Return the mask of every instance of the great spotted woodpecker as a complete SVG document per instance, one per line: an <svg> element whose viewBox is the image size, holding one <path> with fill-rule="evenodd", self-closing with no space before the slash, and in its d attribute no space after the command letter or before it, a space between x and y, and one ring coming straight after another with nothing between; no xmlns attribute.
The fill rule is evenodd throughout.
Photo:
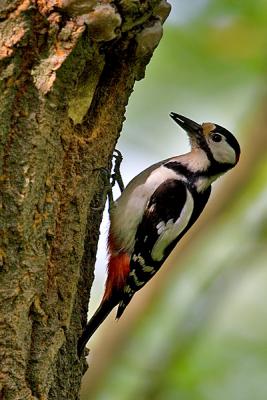
<svg viewBox="0 0 267 400"><path fill-rule="evenodd" d="M240 154L240 147L238 142L230 132L221 126L211 123L205 123L201 125L187 118L175 113L170 113L171 118L187 132L192 150L186 154L169 158L151 166L139 174L130 182L113 207L110 217L110 228L108 240L109 259L108 264L108 273L104 295L101 304L85 328L78 342L78 352L80 356L88 340L114 307L118 305L116 319L120 318L135 293L143 287L156 273L179 241L195 222L203 210L210 196L212 182L237 164Z"/></svg>

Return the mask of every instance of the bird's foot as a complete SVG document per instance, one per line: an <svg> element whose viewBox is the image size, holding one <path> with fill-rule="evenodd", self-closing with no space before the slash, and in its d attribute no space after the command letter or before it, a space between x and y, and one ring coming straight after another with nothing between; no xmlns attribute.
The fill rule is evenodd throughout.
<svg viewBox="0 0 267 400"><path fill-rule="evenodd" d="M94 205L90 207L96 211L101 210L105 207L106 198L108 198L109 212L110 212L114 205L113 192L113 188L115 185L117 183L122 194L124 186L120 171L120 166L123 159L121 152L115 148L112 158L114 162L110 173L109 168L103 167L94 169L100 171L101 178L104 182L104 186L103 191L101 195L101 199L96 202L100 205Z"/></svg>
<svg viewBox="0 0 267 400"><path fill-rule="evenodd" d="M115 148L113 155L114 161L115 159L113 166L113 172L111 175L111 185L112 187L117 183L121 192L121 194L124 190L124 185L121 174L120 169L121 164L123 159L123 157L120 151L116 149Z"/></svg>

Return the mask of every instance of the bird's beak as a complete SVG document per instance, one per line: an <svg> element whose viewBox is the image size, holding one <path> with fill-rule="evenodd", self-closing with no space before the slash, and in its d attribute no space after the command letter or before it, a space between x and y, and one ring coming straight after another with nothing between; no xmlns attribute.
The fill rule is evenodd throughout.
<svg viewBox="0 0 267 400"><path fill-rule="evenodd" d="M197 135L202 134L203 130L201 125L183 116L173 112L171 112L170 115L171 118L181 127L189 134L192 134Z"/></svg>
<svg viewBox="0 0 267 400"><path fill-rule="evenodd" d="M192 148L194 148L199 147L199 146L203 140L203 127L199 124L181 115L171 112L170 117L181 127L186 131L189 137L190 143Z"/></svg>

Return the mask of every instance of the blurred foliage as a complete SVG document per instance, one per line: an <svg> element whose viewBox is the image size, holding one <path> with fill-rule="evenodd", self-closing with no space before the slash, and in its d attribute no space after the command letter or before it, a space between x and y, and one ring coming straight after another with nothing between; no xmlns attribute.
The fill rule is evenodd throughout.
<svg viewBox="0 0 267 400"><path fill-rule="evenodd" d="M253 105L256 96L260 96L266 79L267 59L267 1L252 1L202 1L203 7L194 18L190 19L187 11L188 20L178 25L174 23L165 26L164 36L148 67L145 80L137 83L134 93L130 100L126 125L127 135L122 136L121 143L134 144L140 148L140 130L154 133L142 135L141 139L148 150L152 149L162 156L162 132L167 131L173 133L170 137L170 143L164 143L167 156L172 148L177 145L177 127L171 124L167 117L170 111L177 111L196 120L215 121L225 126L237 126L244 114ZM178 16L180 3L187 3L190 8L190 2L175 1Z"/></svg>
<svg viewBox="0 0 267 400"><path fill-rule="evenodd" d="M84 385L82 399L107 400L236 400L267 400L267 392L267 183L266 113L267 19L267 1L193 0L188 2L176 1L174 10L177 14L165 28L164 37L148 68L145 80L139 83L130 101L125 135L121 139L122 147L139 146L141 142L145 152L151 148L157 159L174 153L173 148L177 148L177 127L171 125L166 116L171 111L176 111L198 121L211 120L229 128L234 127L238 134L243 151L240 165L236 169L234 195L219 187L213 197L220 196L221 205L220 216L205 214L206 224L193 238L168 271L168 280L159 285L151 303L140 309L139 316L134 325L126 332L127 338L114 347L114 353L105 369L101 369L97 379L88 386ZM251 156L257 142L260 150L258 155ZM162 132L170 131L170 141ZM136 155L133 163L140 164ZM190 3L197 6L190 11ZM101 345L105 353L105 341ZM140 132L154 132L145 135ZM94 364L98 357L95 353Z"/></svg>

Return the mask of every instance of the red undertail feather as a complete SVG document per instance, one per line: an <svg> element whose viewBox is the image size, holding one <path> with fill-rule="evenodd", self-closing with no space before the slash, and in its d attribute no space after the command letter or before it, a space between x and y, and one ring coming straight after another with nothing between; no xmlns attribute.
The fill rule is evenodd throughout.
<svg viewBox="0 0 267 400"><path fill-rule="evenodd" d="M108 243L109 256L108 267L108 273L104 295L101 303L96 311L86 326L78 342L78 356L80 357L82 354L86 344L90 338L113 309L120 301L120 290L124 287L126 279L129 273L130 265L130 259L127 253L120 251L116 245L111 233L109 234Z"/></svg>
<svg viewBox="0 0 267 400"><path fill-rule="evenodd" d="M110 231L108 239L108 247L109 257L107 271L108 275L107 276L105 291L102 301L109 299L111 296L124 287L127 277L130 271L130 259L129 255L125 252L121 251L117 246Z"/></svg>

